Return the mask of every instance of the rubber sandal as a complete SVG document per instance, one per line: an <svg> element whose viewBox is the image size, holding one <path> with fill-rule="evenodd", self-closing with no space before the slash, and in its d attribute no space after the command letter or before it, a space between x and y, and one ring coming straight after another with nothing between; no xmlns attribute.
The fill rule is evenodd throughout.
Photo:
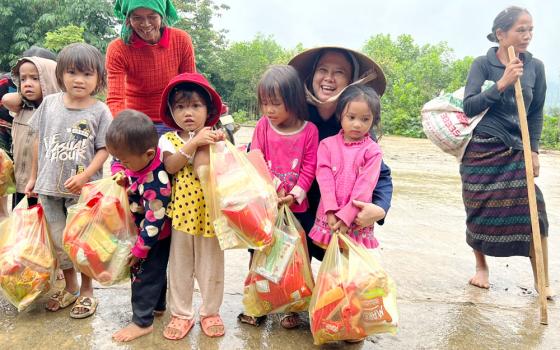
<svg viewBox="0 0 560 350"><path fill-rule="evenodd" d="M79 291L75 292L77 293L72 293L65 290L55 292L53 295L51 295L49 299L58 303L58 307L54 310L49 309L46 303L45 307L47 311L55 312L65 308L71 305L78 299Z"/></svg>
<svg viewBox="0 0 560 350"><path fill-rule="evenodd" d="M81 319L86 318L92 315L96 312L96 307L97 309L98 302L96 298L92 297L80 296L76 301L70 312L70 317L76 319ZM80 312L79 309L85 309L85 312Z"/></svg>
<svg viewBox="0 0 560 350"><path fill-rule="evenodd" d="M170 321L167 325L162 335L167 339L172 340L179 340L184 338L189 332L192 328L194 324L194 319L185 319L174 316L172 316ZM170 331L171 329L179 331L179 336L172 336L167 333L169 328Z"/></svg>
<svg viewBox="0 0 560 350"><path fill-rule="evenodd" d="M244 313L240 313L237 317L238 321L242 323L258 327L265 321L267 317L266 316L252 317L254 316L245 315Z"/></svg>
<svg viewBox="0 0 560 350"><path fill-rule="evenodd" d="M213 316L209 316L201 318L200 323L204 334L209 337L220 337L224 335L225 331L223 321L219 315L215 315ZM213 328L218 328L221 326L222 330L215 331L217 330L212 331Z"/></svg>
<svg viewBox="0 0 560 350"><path fill-rule="evenodd" d="M301 324L301 320L298 314L296 313L289 313L285 314L281 317L280 322L281 326L285 329L292 329L296 328Z"/></svg>

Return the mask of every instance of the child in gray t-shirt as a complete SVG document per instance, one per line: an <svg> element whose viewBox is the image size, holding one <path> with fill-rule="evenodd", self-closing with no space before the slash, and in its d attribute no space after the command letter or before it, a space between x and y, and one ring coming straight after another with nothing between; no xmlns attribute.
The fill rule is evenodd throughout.
<svg viewBox="0 0 560 350"><path fill-rule="evenodd" d="M106 75L103 56L94 46L78 42L65 47L59 54L55 77L64 92L47 96L32 118L29 125L38 133L35 140L32 171L30 179L25 189L27 196L37 193L44 210L57 255L59 266L63 271L66 283L65 289L52 295L45 307L50 311L57 311L74 304L69 315L73 318L84 318L94 314L98 301L94 298L91 278L81 273L81 287L78 283L76 272L72 263L63 249L62 236L66 224L67 208L76 202L82 188L87 182L101 178L103 165L109 155L105 147L105 134L112 119L108 107L94 98L95 94L102 90L106 84Z"/></svg>

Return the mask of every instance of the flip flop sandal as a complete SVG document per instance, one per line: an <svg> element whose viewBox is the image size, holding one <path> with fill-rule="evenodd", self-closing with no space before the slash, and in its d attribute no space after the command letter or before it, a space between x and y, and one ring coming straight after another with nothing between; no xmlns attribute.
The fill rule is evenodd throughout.
<svg viewBox="0 0 560 350"><path fill-rule="evenodd" d="M246 315L244 313L240 313L237 317L238 321L242 323L258 327L267 319L266 315L264 316L255 317Z"/></svg>
<svg viewBox="0 0 560 350"><path fill-rule="evenodd" d="M200 323L204 334L209 337L222 337L225 333L223 321L219 315L215 315L213 316L209 316L201 318ZM220 327L223 329L220 331L212 331L213 328L217 328Z"/></svg>
<svg viewBox="0 0 560 350"><path fill-rule="evenodd" d="M172 316L170 321L165 328L163 335L166 339L173 340L178 340L183 339L187 335L194 325L194 319L185 319L174 316ZM179 331L179 336L172 336L167 333L168 329L171 329Z"/></svg>
<svg viewBox="0 0 560 350"><path fill-rule="evenodd" d="M78 290L75 294L69 292L65 290L55 292L53 295L50 296L50 300L55 301L58 303L58 308L54 310L49 309L46 304L45 307L48 311L55 312L65 308L69 306L75 302L78 298L79 292Z"/></svg>
<svg viewBox="0 0 560 350"><path fill-rule="evenodd" d="M296 313L289 313L285 314L281 317L280 322L281 326L285 329L292 329L296 328L300 325L301 321L300 316Z"/></svg>
<svg viewBox="0 0 560 350"><path fill-rule="evenodd" d="M86 318L94 314L96 310L98 302L96 298L92 297L88 297L82 296L77 299L75 303L70 312L70 317L76 319L81 319ZM85 309L85 312L80 312L80 309Z"/></svg>

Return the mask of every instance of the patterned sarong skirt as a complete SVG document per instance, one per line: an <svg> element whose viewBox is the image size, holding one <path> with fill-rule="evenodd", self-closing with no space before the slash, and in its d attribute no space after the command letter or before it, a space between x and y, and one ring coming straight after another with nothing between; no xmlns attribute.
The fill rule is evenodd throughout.
<svg viewBox="0 0 560 350"><path fill-rule="evenodd" d="M500 139L484 133L474 135L467 148L460 167L460 171L462 183L462 194L467 216L466 223L466 241L474 249L486 255L499 257L512 256L529 256L529 249L532 238L532 234L523 151L512 149L504 144ZM548 223L544 199L541 191L536 186L536 193L541 235L548 236Z"/></svg>

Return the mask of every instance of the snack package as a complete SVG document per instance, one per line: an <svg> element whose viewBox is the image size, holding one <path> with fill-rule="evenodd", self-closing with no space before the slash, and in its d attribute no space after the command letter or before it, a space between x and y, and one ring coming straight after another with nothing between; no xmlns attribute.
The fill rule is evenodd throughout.
<svg viewBox="0 0 560 350"><path fill-rule="evenodd" d="M24 198L13 211L11 215L0 223L0 288L7 299L21 312L42 294L47 292L53 284L56 274L57 262L54 247L48 231L47 224L44 215L43 208L39 205L28 207L27 198Z"/></svg>
<svg viewBox="0 0 560 350"><path fill-rule="evenodd" d="M356 244L347 236L336 233L329 245L319 271L309 308L310 325L315 346L328 342L344 340L358 340L373 334L387 332L396 333L398 322L398 315L396 301L396 285L365 248ZM340 244L344 244L347 248L343 254L340 250Z"/></svg>
<svg viewBox="0 0 560 350"><path fill-rule="evenodd" d="M276 192L269 177L261 170L262 166L255 166L245 153L240 152L228 141L222 141L210 146L210 163L207 183L202 183L207 203L210 207L212 222L222 250L236 248L252 248L258 250L262 249L271 243L277 212L277 199ZM255 155L251 157L253 162L264 162L261 153L260 160Z"/></svg>
<svg viewBox="0 0 560 350"><path fill-rule="evenodd" d="M13 162L8 154L2 149L0 149L0 196L3 196L15 193L16 191L15 181L14 174L14 166Z"/></svg>
<svg viewBox="0 0 560 350"><path fill-rule="evenodd" d="M255 251L251 267L245 282L243 301L245 315L257 317L272 313L289 312L299 312L307 310L314 284L305 242L305 233L289 209L284 205L281 209L275 226L274 241L270 246L261 251Z"/></svg>
<svg viewBox="0 0 560 350"><path fill-rule="evenodd" d="M89 183L82 189L82 193L77 203L69 208L67 222L63 235L64 249L81 272L89 276L106 286L118 283L129 279L129 268L127 264L131 249L135 243L138 232L130 211L126 189L117 183L122 174L118 174L113 177L103 179Z"/></svg>

